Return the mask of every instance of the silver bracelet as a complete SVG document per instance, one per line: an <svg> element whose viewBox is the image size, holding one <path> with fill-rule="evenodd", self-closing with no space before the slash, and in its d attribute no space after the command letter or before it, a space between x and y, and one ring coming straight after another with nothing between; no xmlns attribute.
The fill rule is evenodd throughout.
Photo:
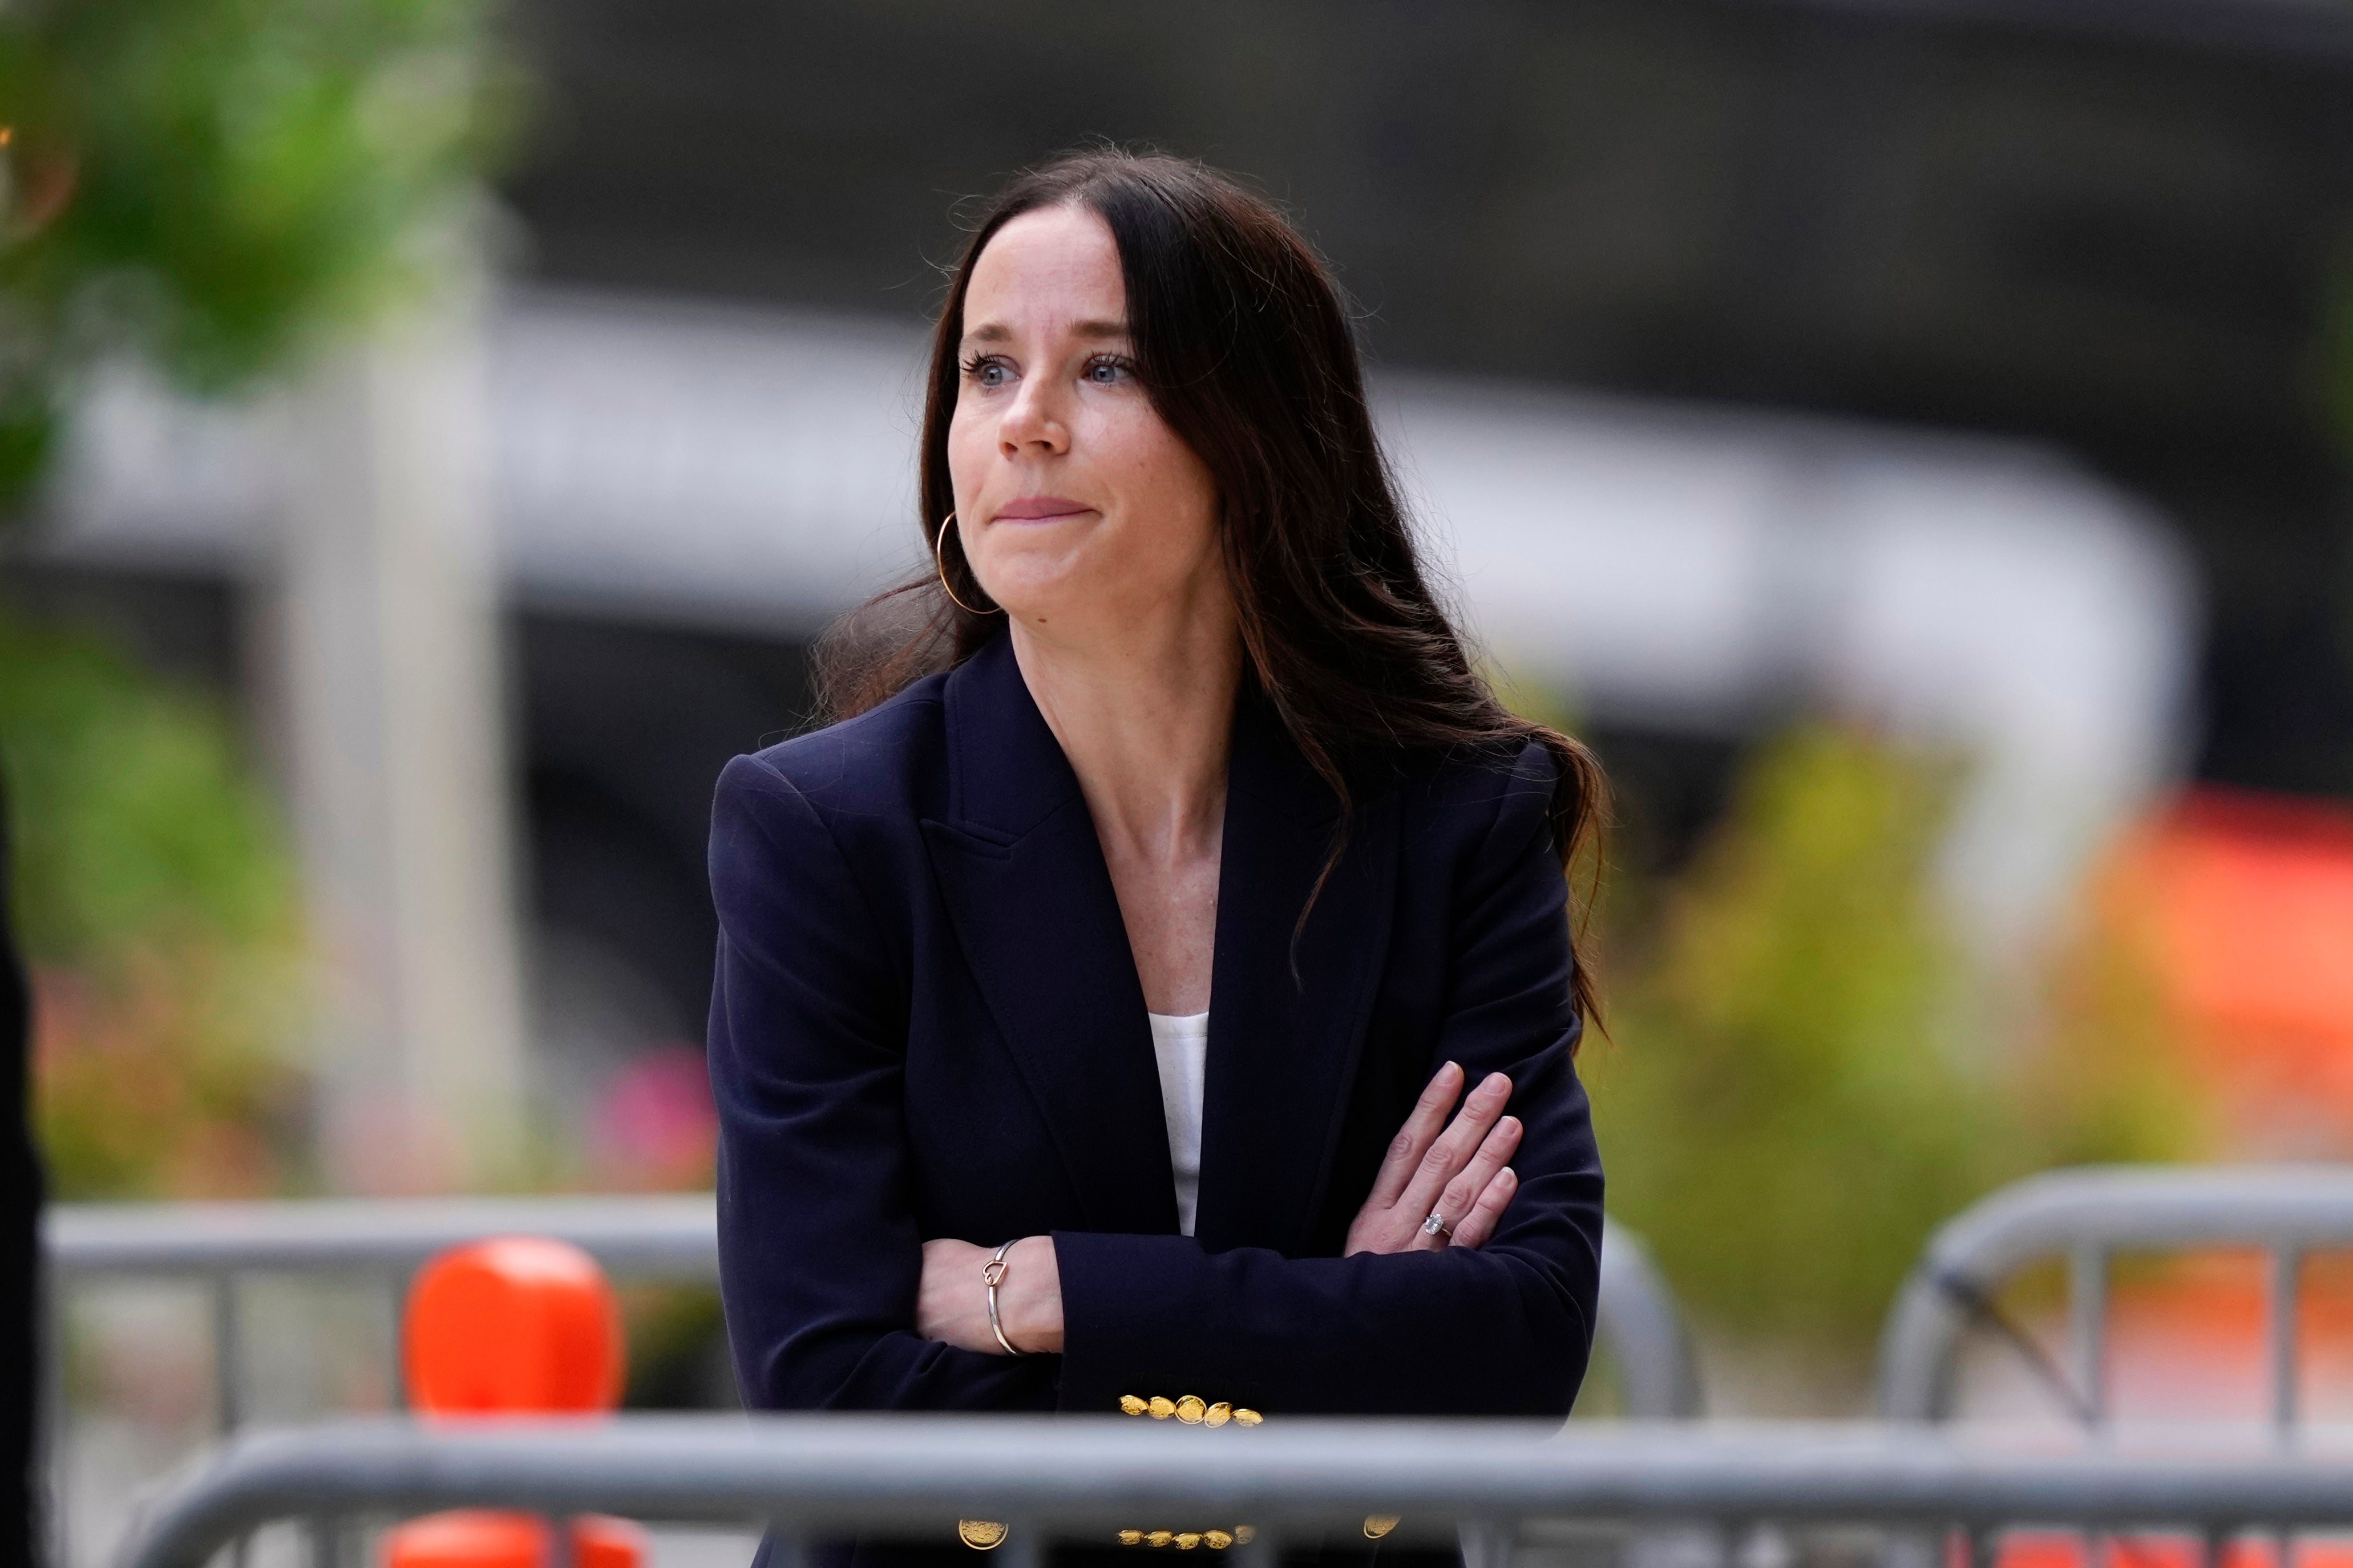
<svg viewBox="0 0 2353 1568"><path fill-rule="evenodd" d="M1025 1354L1012 1345L1005 1333L999 1314L998 1288L1006 1271L1009 1249L1021 1238L1001 1244L984 1267L984 1276L987 1285L987 1310L991 1329L998 1342L1008 1355L1017 1357Z"/></svg>

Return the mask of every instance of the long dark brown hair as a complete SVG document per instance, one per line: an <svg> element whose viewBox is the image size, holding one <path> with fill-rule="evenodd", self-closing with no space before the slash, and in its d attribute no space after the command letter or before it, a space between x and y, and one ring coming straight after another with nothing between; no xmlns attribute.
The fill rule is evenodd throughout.
<svg viewBox="0 0 2353 1568"><path fill-rule="evenodd" d="M1221 538L1250 673L1305 759L1340 798L1344 836L1352 805L1411 757L1540 742L1558 763L1549 816L1564 869L1580 858L1606 808L1607 786L1599 763L1580 742L1514 714L1499 701L1428 585L1367 407L1357 351L1340 290L1321 259L1270 202L1199 163L1161 154L1105 150L1066 155L1017 177L980 215L953 269L934 334L922 442L921 501L925 544L955 505L946 444L958 394L965 302L975 262L996 232L1018 215L1055 205L1084 206L1106 223L1120 256L1136 373L1165 422L1210 469L1219 501ZM845 719L876 705L915 679L970 658L997 630L991 604L949 529L933 574L893 589L837 626L818 649L818 692L825 718ZM1590 1016L1598 1000L1585 963L1577 965L1575 999ZM1335 839L1324 873L1337 862L1345 838Z"/></svg>

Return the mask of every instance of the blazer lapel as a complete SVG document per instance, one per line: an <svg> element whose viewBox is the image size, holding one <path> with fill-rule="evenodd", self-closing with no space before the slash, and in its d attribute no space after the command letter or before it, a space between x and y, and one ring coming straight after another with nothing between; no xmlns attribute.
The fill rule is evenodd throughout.
<svg viewBox="0 0 2353 1568"><path fill-rule="evenodd" d="M1227 799L1215 950L1197 1237L1211 1252L1251 1245L1293 1254L1303 1247L1324 1198L1324 1178L1338 1140L1389 936L1398 848L1398 803L1393 791L1359 805L1343 858L1321 890L1294 949L1293 934L1331 847L1338 804L1296 751L1264 701L1246 693L1238 711Z"/></svg>
<svg viewBox="0 0 2353 1568"><path fill-rule="evenodd" d="M1074 773L1028 691L1006 637L1000 636L950 676L944 696L951 773L948 820L923 822L931 863L956 937L989 1010L1048 1122L1091 1228L1113 1234L1174 1233L1177 1221L1157 1074L1140 982L1100 844Z"/></svg>

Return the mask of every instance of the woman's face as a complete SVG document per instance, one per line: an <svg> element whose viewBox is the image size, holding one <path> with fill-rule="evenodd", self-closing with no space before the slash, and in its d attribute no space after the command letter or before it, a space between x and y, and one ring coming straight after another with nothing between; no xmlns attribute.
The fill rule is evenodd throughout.
<svg viewBox="0 0 2353 1568"><path fill-rule="evenodd" d="M965 302L958 395L948 435L948 455L963 548L984 590L1022 623L1044 629L1136 628L1203 599L1223 602L1226 584L1216 538L1217 502L1209 470L1165 423L1134 374L1119 257L1107 226L1087 208L1035 209L1009 221L991 237L974 267Z"/></svg>

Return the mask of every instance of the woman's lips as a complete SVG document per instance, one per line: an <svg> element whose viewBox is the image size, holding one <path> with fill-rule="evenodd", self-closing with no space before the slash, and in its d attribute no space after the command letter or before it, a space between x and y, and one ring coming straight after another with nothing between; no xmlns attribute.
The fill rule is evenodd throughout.
<svg viewBox="0 0 2353 1568"><path fill-rule="evenodd" d="M1067 498L1046 496L1021 498L999 509L991 521L1032 521L1054 520L1094 510L1082 503Z"/></svg>

